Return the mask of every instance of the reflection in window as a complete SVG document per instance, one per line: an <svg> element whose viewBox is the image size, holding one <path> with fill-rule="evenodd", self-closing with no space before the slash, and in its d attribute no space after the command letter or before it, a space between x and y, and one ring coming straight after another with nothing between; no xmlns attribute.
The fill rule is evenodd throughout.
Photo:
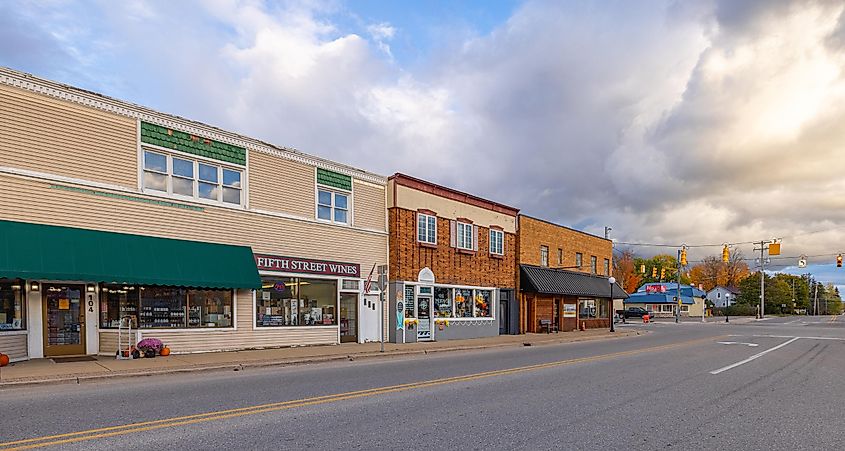
<svg viewBox="0 0 845 451"><path fill-rule="evenodd" d="M232 290L198 290L179 287L147 286L125 286L105 283L101 288L100 301L101 308L100 323L101 328L117 328L122 317L131 317L134 326L142 329L165 328L221 328L232 327L233 323L234 299Z"/></svg>
<svg viewBox="0 0 845 451"><path fill-rule="evenodd" d="M469 289L455 289L455 317L473 317L473 290Z"/></svg>
<svg viewBox="0 0 845 451"><path fill-rule="evenodd" d="M452 289L441 287L434 287L434 313L435 317L444 318L449 318L453 316L453 310Z"/></svg>
<svg viewBox="0 0 845 451"><path fill-rule="evenodd" d="M24 314L25 310L23 302L23 281L13 280L15 281L4 282L0 283L0 331L11 330L21 330L25 329Z"/></svg>
<svg viewBox="0 0 845 451"><path fill-rule="evenodd" d="M338 298L337 291L337 281L331 280L293 278L262 278L262 289L258 291L256 302L256 325L264 327L273 326L298 326L337 325L336 307Z"/></svg>
<svg viewBox="0 0 845 451"><path fill-rule="evenodd" d="M184 157L144 150L143 187L147 189L198 199L206 199L236 205L242 204L242 171Z"/></svg>
<svg viewBox="0 0 845 451"><path fill-rule="evenodd" d="M487 290L475 290L475 317L492 317L491 300L491 291Z"/></svg>

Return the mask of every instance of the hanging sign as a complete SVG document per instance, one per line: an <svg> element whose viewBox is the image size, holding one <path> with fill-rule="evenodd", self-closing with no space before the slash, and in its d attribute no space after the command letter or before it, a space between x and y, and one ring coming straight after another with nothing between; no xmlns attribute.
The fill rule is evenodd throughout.
<svg viewBox="0 0 845 451"><path fill-rule="evenodd" d="M254 259L258 270L300 273L308 274L327 275L331 275L351 277L360 277L360 265L358 264L299 258L258 254L254 254Z"/></svg>

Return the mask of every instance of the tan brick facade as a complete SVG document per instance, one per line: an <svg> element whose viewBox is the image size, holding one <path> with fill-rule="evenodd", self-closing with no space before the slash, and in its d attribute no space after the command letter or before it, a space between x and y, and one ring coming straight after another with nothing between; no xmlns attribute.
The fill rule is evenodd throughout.
<svg viewBox="0 0 845 451"><path fill-rule="evenodd" d="M576 252L583 255L582 267L578 269L572 268L584 272L591 272L590 257L594 255L597 259L597 273L604 276L604 260L612 261L612 245L611 241L599 237L524 215L519 215L519 263L540 266L540 246L548 246L549 252L549 267L555 268L564 267L574 267L576 263ZM558 261L558 248L563 252L563 262Z"/></svg>
<svg viewBox="0 0 845 451"><path fill-rule="evenodd" d="M510 288L515 287L516 261L516 235L508 232L504 232L504 257L491 255L489 251L489 227L478 226L478 251L471 253L450 246L450 218L437 217L437 245L433 246L417 242L416 212L398 207L389 208L389 240L390 244L389 261L392 280L416 281L421 270L426 267L430 268L435 275L437 282L442 284Z"/></svg>

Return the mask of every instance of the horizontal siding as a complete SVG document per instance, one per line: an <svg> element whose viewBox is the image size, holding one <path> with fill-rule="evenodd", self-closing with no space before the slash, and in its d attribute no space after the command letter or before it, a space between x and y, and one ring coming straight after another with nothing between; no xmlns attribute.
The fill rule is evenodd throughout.
<svg viewBox="0 0 845 451"><path fill-rule="evenodd" d="M8 355L11 360L26 359L28 356L27 335L5 335L0 332L0 353Z"/></svg>
<svg viewBox="0 0 845 451"><path fill-rule="evenodd" d="M259 209L285 213L307 218L315 218L315 173L313 167L296 162L253 151L249 153L249 177L248 182L250 208Z"/></svg>
<svg viewBox="0 0 845 451"><path fill-rule="evenodd" d="M137 145L136 122L132 119L6 86L0 86L0 165L52 173L133 188L137 187Z"/></svg>
<svg viewBox="0 0 845 451"><path fill-rule="evenodd" d="M118 330L101 330L99 334L99 353L103 355L115 355L118 348ZM135 332L133 330L130 341L134 344L137 343L137 337Z"/></svg>
<svg viewBox="0 0 845 451"><path fill-rule="evenodd" d="M353 191L354 226L378 230L385 230L386 212L385 188L372 185L372 184L355 181Z"/></svg>
<svg viewBox="0 0 845 451"><path fill-rule="evenodd" d="M356 263L363 268L371 268L373 264L386 264L387 236L359 231L352 228L313 223L219 207L207 207L201 212L155 205L61 190L51 189L49 183L0 174L0 219L84 228L210 242L251 246L255 252Z"/></svg>

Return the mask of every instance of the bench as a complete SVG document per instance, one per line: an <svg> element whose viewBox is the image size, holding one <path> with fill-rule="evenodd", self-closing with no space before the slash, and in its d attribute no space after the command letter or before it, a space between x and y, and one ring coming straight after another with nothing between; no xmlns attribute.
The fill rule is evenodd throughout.
<svg viewBox="0 0 845 451"><path fill-rule="evenodd" d="M558 332L558 325L554 324L552 320L546 319L540 319L539 322L539 327L541 332L545 327L546 332L550 334L551 331Z"/></svg>

